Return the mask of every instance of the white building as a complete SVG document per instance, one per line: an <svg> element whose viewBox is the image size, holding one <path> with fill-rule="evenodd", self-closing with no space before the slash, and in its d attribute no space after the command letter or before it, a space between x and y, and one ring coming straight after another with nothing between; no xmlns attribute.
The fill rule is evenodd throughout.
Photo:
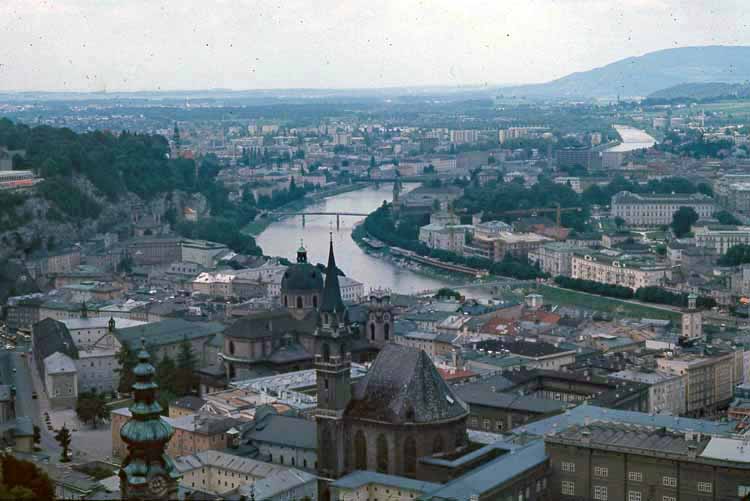
<svg viewBox="0 0 750 501"><path fill-rule="evenodd" d="M677 416L686 413L686 377L682 375L659 371L646 372L631 370L625 370L608 375L610 378L634 382L649 384L649 414L667 414Z"/></svg>
<svg viewBox="0 0 750 501"><path fill-rule="evenodd" d="M102 316L100 317L84 317L60 320L66 325L75 345L79 350L91 348L104 336L113 328L120 329L142 325L148 322L118 318L116 319Z"/></svg>
<svg viewBox="0 0 750 501"><path fill-rule="evenodd" d="M653 226L671 224L674 213L682 207L688 207L693 208L700 218L707 218L712 216L715 211L715 205L713 199L705 195L697 193L693 194L636 194L625 191L613 195L611 203L611 213L613 217L620 217L630 225L641 226Z"/></svg>
<svg viewBox="0 0 750 501"><path fill-rule="evenodd" d="M731 246L743 244L750 244L750 226L734 226L700 225L693 228L694 237L696 246L710 249L721 255L725 254Z"/></svg>
<svg viewBox="0 0 750 501"><path fill-rule="evenodd" d="M44 386L52 408L67 407L73 406L78 395L78 382L76 365L73 359L64 353L59 352L55 352L44 359Z"/></svg>
<svg viewBox="0 0 750 501"><path fill-rule="evenodd" d="M594 251L578 250L573 253L571 261L572 278L589 280L601 283L628 287L634 290L648 286L661 286L667 279L671 278L671 268L668 264L655 261L651 259L621 254L613 251Z"/></svg>

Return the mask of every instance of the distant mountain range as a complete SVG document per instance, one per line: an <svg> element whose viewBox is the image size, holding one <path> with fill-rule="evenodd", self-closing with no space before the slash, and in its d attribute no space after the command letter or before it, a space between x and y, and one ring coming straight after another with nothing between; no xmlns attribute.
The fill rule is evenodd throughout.
<svg viewBox="0 0 750 501"><path fill-rule="evenodd" d="M661 50L636 57L630 57L589 71L573 73L567 76L543 84L523 85L497 89L498 93L507 96L592 98L597 97L646 97L658 91L683 84L700 83L717 83L738 84L750 81L750 46L703 46Z"/></svg>
<svg viewBox="0 0 750 501"><path fill-rule="evenodd" d="M651 99L662 99L666 100L683 99L693 99L697 100L721 98L727 97L744 98L750 98L750 83L740 84L734 84L718 82L712 82L708 83L689 83L681 84L663 89L653 93L648 96Z"/></svg>

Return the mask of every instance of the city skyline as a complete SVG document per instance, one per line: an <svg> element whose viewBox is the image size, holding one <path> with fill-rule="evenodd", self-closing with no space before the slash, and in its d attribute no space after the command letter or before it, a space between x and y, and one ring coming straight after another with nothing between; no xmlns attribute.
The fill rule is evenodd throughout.
<svg viewBox="0 0 750 501"><path fill-rule="evenodd" d="M187 2L93 2L89 0L64 0L56 2L9 0L0 7L7 40L0 52L0 91L73 91L96 92L222 89L247 90L308 88L341 89L438 86L487 86L538 83L608 64L617 60L667 48L707 45L750 45L750 14L739 1L624 0L613 5L591 0L531 1L519 6L473 2L468 4L371 2L329 3L310 5L304 2L277 4L247 1Z"/></svg>

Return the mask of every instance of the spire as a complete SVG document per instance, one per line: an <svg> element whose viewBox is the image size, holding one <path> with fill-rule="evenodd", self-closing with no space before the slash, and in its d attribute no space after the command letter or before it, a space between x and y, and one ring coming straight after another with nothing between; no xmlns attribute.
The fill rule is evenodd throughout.
<svg viewBox="0 0 750 501"><path fill-rule="evenodd" d="M157 399L158 386L154 380L156 370L150 362L150 357L145 345L145 339L141 337L141 347L137 355L138 363L133 370L135 381L132 387L133 393L133 402L129 409L131 417L121 428L120 435L127 448L127 453L119 472L121 492L124 499L140 500L145 499L173 499L177 493L177 486L181 476L170 457L166 453L166 446L174 432L172 426L161 418L162 409Z"/></svg>
<svg viewBox="0 0 750 501"><path fill-rule="evenodd" d="M303 239L300 239L300 246L297 251L297 263L307 263L307 252L304 246L304 244Z"/></svg>
<svg viewBox="0 0 750 501"><path fill-rule="evenodd" d="M327 268L320 311L331 313L341 313L345 311L345 307L342 300L338 276L338 269L336 265L333 247L332 231L330 235L329 255Z"/></svg>

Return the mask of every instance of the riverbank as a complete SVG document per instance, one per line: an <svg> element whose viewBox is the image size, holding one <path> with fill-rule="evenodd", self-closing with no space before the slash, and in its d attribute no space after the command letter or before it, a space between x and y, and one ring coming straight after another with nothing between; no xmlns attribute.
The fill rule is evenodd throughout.
<svg viewBox="0 0 750 501"><path fill-rule="evenodd" d="M354 191L362 190L368 186L366 183L353 183L355 184L334 187L334 188L317 191L299 200L294 201L279 207L273 211L299 211L312 204L317 203L326 198ZM255 237L259 235L273 223L280 220L285 216L267 216L251 222L244 226L241 231L244 233Z"/></svg>

